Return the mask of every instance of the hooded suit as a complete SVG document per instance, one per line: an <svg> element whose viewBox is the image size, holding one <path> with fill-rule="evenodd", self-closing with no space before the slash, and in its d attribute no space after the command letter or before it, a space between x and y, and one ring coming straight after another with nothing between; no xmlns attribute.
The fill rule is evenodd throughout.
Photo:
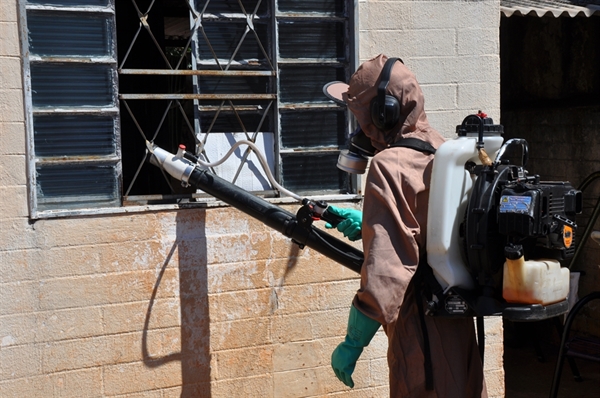
<svg viewBox="0 0 600 398"><path fill-rule="evenodd" d="M378 129L371 120L370 102L376 96L381 71L387 59L385 55L379 55L361 65L351 78L345 100L365 134L378 151L372 159L367 176L364 194L362 236L365 259L361 271L361 284L352 304L362 313L382 324L389 341L388 356L390 391L391 397L433 397L448 398L487 397L482 365L477 347L473 318L455 318L425 317L431 352L434 391L426 391L423 346L423 334L415 301L424 299L414 291L413 277L425 248L430 180L434 156L404 147L387 147L400 139L412 137L426 141L437 149L445 139L429 125L424 109L423 93L413 73L402 62L396 62L392 70L387 92L400 102L400 121L389 132Z"/></svg>

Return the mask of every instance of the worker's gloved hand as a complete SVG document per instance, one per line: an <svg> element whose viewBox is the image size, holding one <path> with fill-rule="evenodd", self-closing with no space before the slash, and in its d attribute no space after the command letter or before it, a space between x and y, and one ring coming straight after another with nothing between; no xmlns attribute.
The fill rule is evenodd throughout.
<svg viewBox="0 0 600 398"><path fill-rule="evenodd" d="M370 342L380 326L380 323L368 317L358 310L352 304L350 312L347 329L347 334L344 341L336 347L332 354L331 363L333 369L338 379L350 388L354 388L354 383L351 377L357 362L363 350Z"/></svg>
<svg viewBox="0 0 600 398"><path fill-rule="evenodd" d="M339 208L331 205L327 207L327 211L340 217L345 218L345 220L339 223L336 227L338 231L342 232L344 236L353 241L361 239L362 221L362 212L358 210L345 208ZM330 229L335 227L329 223L328 223L324 226Z"/></svg>

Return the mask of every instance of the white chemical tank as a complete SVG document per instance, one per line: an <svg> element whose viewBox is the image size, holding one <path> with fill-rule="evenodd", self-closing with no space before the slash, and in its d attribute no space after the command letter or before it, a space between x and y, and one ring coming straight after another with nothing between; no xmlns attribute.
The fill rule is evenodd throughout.
<svg viewBox="0 0 600 398"><path fill-rule="evenodd" d="M433 165L430 188L429 207L427 227L427 250L428 262L431 267L436 278L443 288L457 287L470 290L475 288L475 282L468 271L462 251L463 242L460 236L460 225L464 219L467 205L474 181L469 172L465 169L465 165L469 162L481 164L477 145L481 135L477 132L468 132L460 128L466 124L457 127L458 137L445 142L437 149ZM504 141L500 130L489 129L482 134L484 149L493 162ZM482 121L487 119L483 115ZM491 119L486 120L491 123Z"/></svg>

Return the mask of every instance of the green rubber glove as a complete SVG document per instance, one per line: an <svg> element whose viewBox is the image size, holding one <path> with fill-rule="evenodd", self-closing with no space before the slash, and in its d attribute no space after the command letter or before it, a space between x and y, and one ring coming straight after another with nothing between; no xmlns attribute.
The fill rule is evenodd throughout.
<svg viewBox="0 0 600 398"><path fill-rule="evenodd" d="M344 342L340 343L332 353L331 362L332 367L338 379L351 388L355 387L351 376L355 368L358 359L362 353L364 347L368 345L379 328L380 323L368 317L358 310L352 304L348 321L347 332Z"/></svg>
<svg viewBox="0 0 600 398"><path fill-rule="evenodd" d="M339 223L336 227L338 231L342 232L344 236L353 241L361 239L362 219L362 212L358 210L345 208L339 208L331 205L327 207L328 211L335 215L345 218L345 220ZM335 227L328 223L324 226L330 229Z"/></svg>

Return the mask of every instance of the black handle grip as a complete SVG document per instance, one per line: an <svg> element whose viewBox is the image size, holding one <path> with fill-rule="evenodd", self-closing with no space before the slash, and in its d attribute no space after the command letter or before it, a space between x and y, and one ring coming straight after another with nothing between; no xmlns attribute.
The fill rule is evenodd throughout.
<svg viewBox="0 0 600 398"><path fill-rule="evenodd" d="M321 216L322 219L330 224L334 227L335 227L340 223L345 220L347 219L343 217L335 214L331 212L327 209L325 209Z"/></svg>

